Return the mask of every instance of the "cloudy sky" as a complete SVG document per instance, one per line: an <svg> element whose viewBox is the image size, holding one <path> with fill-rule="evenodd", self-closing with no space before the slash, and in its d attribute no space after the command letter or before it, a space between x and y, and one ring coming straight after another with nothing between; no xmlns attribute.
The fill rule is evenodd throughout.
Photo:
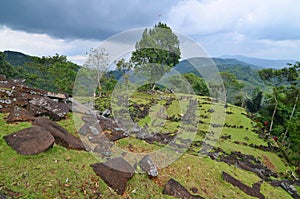
<svg viewBox="0 0 300 199"><path fill-rule="evenodd" d="M80 0L1 0L0 5L0 51L9 50L19 51L27 54L39 56L50 56L56 53L67 55L70 60L81 63L85 60L85 54L92 48L116 34L137 28L151 27L160 20L166 23L175 31L185 35L199 43L207 52L209 56L237 55L235 54L272 59L293 59L300 60L300 0L162 0L153 0L149 1L143 0L90 0L86 1Z"/></svg>

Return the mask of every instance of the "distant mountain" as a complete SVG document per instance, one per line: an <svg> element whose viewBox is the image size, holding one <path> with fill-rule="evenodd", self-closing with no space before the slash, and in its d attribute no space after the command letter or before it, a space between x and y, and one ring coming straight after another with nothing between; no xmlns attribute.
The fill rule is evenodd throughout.
<svg viewBox="0 0 300 199"><path fill-rule="evenodd" d="M289 59L283 60L277 60L265 59L250 57L239 55L225 55L220 58L227 58L236 59L250 64L265 68L272 68L279 69L287 66L287 63L295 64L296 60L287 60Z"/></svg>

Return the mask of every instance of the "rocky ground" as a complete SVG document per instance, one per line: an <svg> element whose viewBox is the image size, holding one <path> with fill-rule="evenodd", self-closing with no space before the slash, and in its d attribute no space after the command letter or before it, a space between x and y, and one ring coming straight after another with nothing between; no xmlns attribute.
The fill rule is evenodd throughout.
<svg viewBox="0 0 300 199"><path fill-rule="evenodd" d="M300 184L295 175L290 175L291 168L280 156L280 151L272 140L266 142L255 133L255 124L246 115L243 109L229 105L228 109L224 107L224 103L216 101L208 97L177 95L164 93L135 93L126 99L122 94L112 99L112 106L101 112L93 109L93 103L81 102L83 100L27 87L22 80L7 80L4 76L0 76L0 114L5 120L0 121L1 130L0 151L0 167L1 171L0 198L13 197L105 198L254 198L299 198L298 192ZM156 153L163 149L167 153Z"/></svg>

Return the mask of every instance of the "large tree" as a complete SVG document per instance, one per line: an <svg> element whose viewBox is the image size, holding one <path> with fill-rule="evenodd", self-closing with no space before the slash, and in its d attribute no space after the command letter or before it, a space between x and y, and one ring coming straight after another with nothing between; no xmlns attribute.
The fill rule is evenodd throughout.
<svg viewBox="0 0 300 199"><path fill-rule="evenodd" d="M135 72L145 77L152 86L153 90L155 87L155 82L159 80L163 75L171 70L179 61L181 55L178 38L166 24L160 22L151 29L145 29L142 35L141 40L136 43L135 50L132 54L131 61L135 68Z"/></svg>

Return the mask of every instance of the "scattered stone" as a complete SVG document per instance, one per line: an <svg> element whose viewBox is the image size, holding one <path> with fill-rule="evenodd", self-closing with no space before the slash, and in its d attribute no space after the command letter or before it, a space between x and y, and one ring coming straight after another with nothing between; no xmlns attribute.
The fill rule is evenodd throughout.
<svg viewBox="0 0 300 199"><path fill-rule="evenodd" d="M215 111L215 110L211 108L211 109L206 110L210 113L214 113Z"/></svg>
<svg viewBox="0 0 300 199"><path fill-rule="evenodd" d="M242 183L242 182L235 178L223 171L222 173L223 181L224 179L227 183L228 182L234 186L238 187L241 190L245 193L250 196L256 197L262 199L266 198L265 197L261 192L260 194L260 186L262 183L262 181L259 182L252 185L252 187L249 187L249 186Z"/></svg>
<svg viewBox="0 0 300 199"><path fill-rule="evenodd" d="M189 193L187 189L183 187L180 183L175 180L171 178L165 185L164 187L163 194L169 195L173 196L177 198L188 199L203 199L203 197L195 195L193 195L190 193Z"/></svg>
<svg viewBox="0 0 300 199"><path fill-rule="evenodd" d="M145 155L141 160L139 163L140 167L141 165L142 170L143 170L147 173L150 178L156 177L158 176L158 172L157 168L153 162L150 156L149 155Z"/></svg>
<svg viewBox="0 0 300 199"><path fill-rule="evenodd" d="M101 177L102 180L109 186L113 189L120 195L121 195L125 192L127 184L127 181L133 177L134 172L134 168L126 161L123 158L120 157L111 159L104 163L100 163L92 164L91 166L96 174Z"/></svg>
<svg viewBox="0 0 300 199"><path fill-rule="evenodd" d="M51 133L55 139L55 143L62 146L67 148L70 149L82 150L86 150L84 145L80 139L79 138L72 135L66 130L62 127L56 123L47 118L43 117L39 117L38 119L37 117L33 123L34 124L43 127L43 128Z"/></svg>
<svg viewBox="0 0 300 199"><path fill-rule="evenodd" d="M226 140L229 139L231 139L231 135L224 135L219 138Z"/></svg>
<svg viewBox="0 0 300 199"><path fill-rule="evenodd" d="M9 123L17 122L32 121L34 120L34 118L31 112L30 112L23 108L15 106L11 111L6 120Z"/></svg>
<svg viewBox="0 0 300 199"><path fill-rule="evenodd" d="M40 97L30 101L30 104L34 105L43 110L43 109L46 110L46 115L50 117L53 120L59 120L65 118L66 114L69 112L70 108L68 104L67 103L63 103L57 102L47 97Z"/></svg>
<svg viewBox="0 0 300 199"><path fill-rule="evenodd" d="M52 147L55 140L54 138L49 131L41 127L37 126L29 128L28 128L6 136L4 136L4 138L8 145L10 146L20 154L27 155L33 155L38 154Z"/></svg>
<svg viewBox="0 0 300 199"><path fill-rule="evenodd" d="M294 186L297 185L295 186L300 186L300 182L299 180L295 181L291 180L276 180L278 181L273 181L269 182L272 186L277 187L281 187L293 197L293 198L298 199L300 198L300 196Z"/></svg>
<svg viewBox="0 0 300 199"><path fill-rule="evenodd" d="M242 169L253 172L254 173L259 177L264 180L269 180L270 177L274 177L276 178L278 177L277 173L276 173L263 164L263 163L253 156L251 155L246 155L236 151L232 151L231 154L227 154L225 153L221 155L220 154L218 161L221 161L226 163L230 165L234 165Z"/></svg>
<svg viewBox="0 0 300 199"><path fill-rule="evenodd" d="M107 138L111 141L116 141L118 140L129 136L129 133L126 132L122 130L117 130L119 131L106 131L105 134Z"/></svg>

